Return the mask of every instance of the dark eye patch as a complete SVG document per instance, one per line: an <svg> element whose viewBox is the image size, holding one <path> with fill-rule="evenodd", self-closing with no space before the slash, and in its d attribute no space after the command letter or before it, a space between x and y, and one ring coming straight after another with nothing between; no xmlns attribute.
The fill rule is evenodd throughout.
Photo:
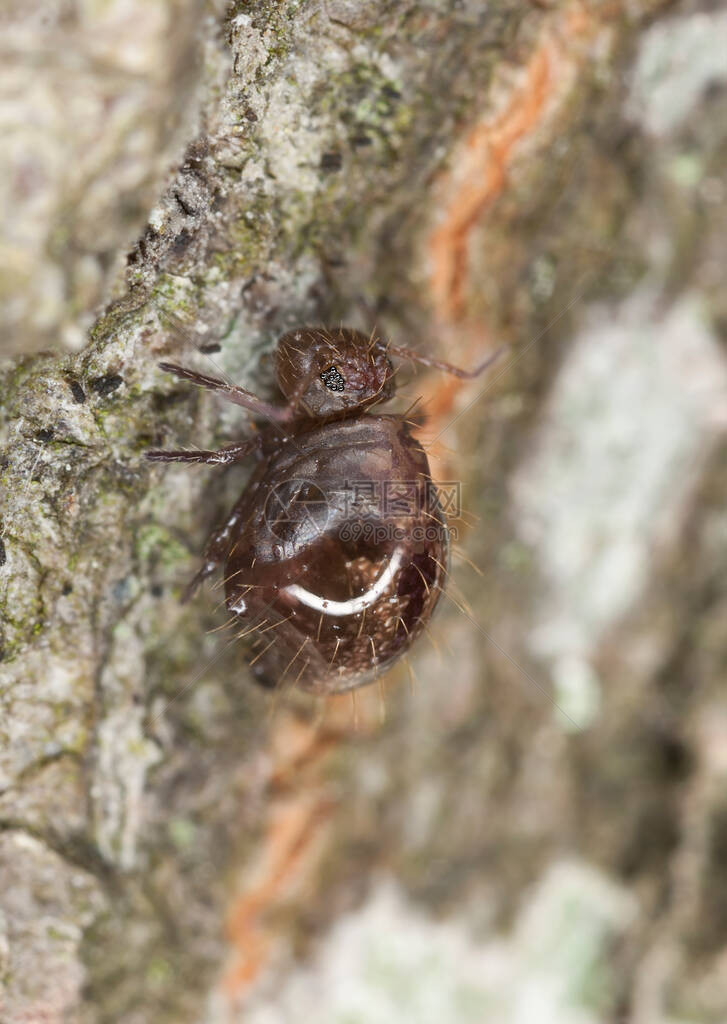
<svg viewBox="0 0 727 1024"><path fill-rule="evenodd" d="M320 378L328 389L335 392L343 392L345 387L345 379L334 365L332 365L320 374Z"/></svg>

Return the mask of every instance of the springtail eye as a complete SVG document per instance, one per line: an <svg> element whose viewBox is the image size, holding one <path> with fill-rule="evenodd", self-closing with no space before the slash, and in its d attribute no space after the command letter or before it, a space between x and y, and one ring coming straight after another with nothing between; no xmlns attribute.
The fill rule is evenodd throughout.
<svg viewBox="0 0 727 1024"><path fill-rule="evenodd" d="M335 392L343 392L345 387L345 379L335 366L331 365L330 367L320 374L320 378L328 389Z"/></svg>

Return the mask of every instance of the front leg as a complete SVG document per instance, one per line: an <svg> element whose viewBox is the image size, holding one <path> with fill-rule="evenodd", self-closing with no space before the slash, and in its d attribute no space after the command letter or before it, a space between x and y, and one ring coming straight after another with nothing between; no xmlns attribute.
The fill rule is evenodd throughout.
<svg viewBox="0 0 727 1024"><path fill-rule="evenodd" d="M217 392L226 400L243 407L257 415L274 423L283 423L288 422L294 417L294 410L288 406L281 407L273 405L262 400L247 390L238 386L230 384L224 381L172 363L163 362L158 364L160 369L172 374L180 380L184 380L203 388Z"/></svg>

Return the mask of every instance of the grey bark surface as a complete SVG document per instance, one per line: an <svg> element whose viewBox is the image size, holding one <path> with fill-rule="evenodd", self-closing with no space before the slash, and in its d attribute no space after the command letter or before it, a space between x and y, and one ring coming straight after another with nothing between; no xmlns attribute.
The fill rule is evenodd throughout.
<svg viewBox="0 0 727 1024"><path fill-rule="evenodd" d="M348 1020L355 993L376 994L376 1024L385 1024L393 990L412 1020L430 1021L418 999L446 999L438 1020L513 1020L529 983L548 993L549 1021L720 1022L727 1006L725 625L727 372L725 366L727 227L727 19L711 6L535 4L386 0L218 4L120 1L98 11L71 3L9 9L2 81L14 139L8 150L0 286L4 344L0 375L0 1015L4 1023ZM268 355L280 333L297 324L344 321L468 365L499 339L513 346L504 369L486 386L463 391L433 419L447 473L461 481L467 515L459 524L462 559L446 606L412 658L413 690L403 669L385 686L383 716L375 687L353 709L289 694L277 701L251 685L237 646L224 632L219 587L179 605L207 533L243 486L246 472L148 466L146 447L224 445L246 433L244 415L158 372L159 359L174 359L273 395ZM423 388L437 408L437 381L412 378L399 401L405 409ZM371 950L390 933L401 937L382 965Z"/></svg>

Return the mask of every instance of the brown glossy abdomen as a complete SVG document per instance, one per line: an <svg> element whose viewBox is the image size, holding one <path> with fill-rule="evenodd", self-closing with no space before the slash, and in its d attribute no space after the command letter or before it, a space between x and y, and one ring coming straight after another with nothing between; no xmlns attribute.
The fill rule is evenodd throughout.
<svg viewBox="0 0 727 1024"><path fill-rule="evenodd" d="M318 426L287 441L255 475L239 504L241 528L232 541L225 570L227 606L250 636L252 673L268 686L295 685L316 693L340 693L371 681L405 653L431 617L445 582L449 553L448 529L430 478L427 456L399 418L366 416L353 421Z"/></svg>

